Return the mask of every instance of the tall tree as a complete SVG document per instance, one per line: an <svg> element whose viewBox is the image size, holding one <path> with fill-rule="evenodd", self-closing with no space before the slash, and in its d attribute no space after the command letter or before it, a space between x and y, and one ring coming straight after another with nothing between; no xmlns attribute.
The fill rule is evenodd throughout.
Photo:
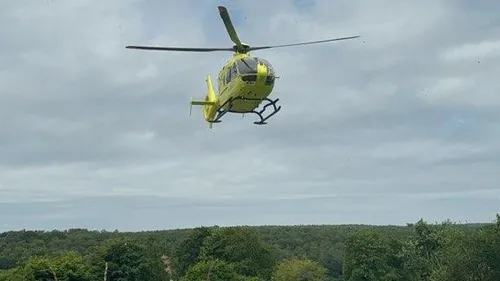
<svg viewBox="0 0 500 281"><path fill-rule="evenodd" d="M493 281L500 280L500 224L497 220L497 224L489 225L478 230L463 228L446 228L441 232L442 240L441 246L437 256L437 263L434 267L429 279L434 281L473 281L477 280L486 281Z"/></svg>
<svg viewBox="0 0 500 281"><path fill-rule="evenodd" d="M275 281L287 281L291 280L298 281L324 281L326 277L327 270L321 265L317 262L309 259L299 258L293 258L284 260L278 263L273 275Z"/></svg>
<svg viewBox="0 0 500 281"><path fill-rule="evenodd" d="M381 235L373 229L363 229L353 232L348 238L346 242L345 258L344 263L344 279L347 281L373 281L377 280L381 281L398 280L402 279L400 272L398 273L399 268L398 254L396 244Z"/></svg>
<svg viewBox="0 0 500 281"><path fill-rule="evenodd" d="M161 257L154 261L150 259L144 246L133 240L129 239L115 239L109 241L102 246L96 249L90 258L93 265L93 272L94 276L101 276L104 272L104 266L106 262L108 263L107 281L128 281L151 280L158 280L158 277L165 279L167 273L156 271L157 267L151 265L154 263L162 263Z"/></svg>
<svg viewBox="0 0 500 281"><path fill-rule="evenodd" d="M269 245L263 241L256 231L249 227L228 227L215 229L212 234L205 239L199 256L203 260L213 260L217 259L225 261L234 265L235 269L240 275L249 276L255 276L266 279L271 277L275 261L272 256Z"/></svg>
<svg viewBox="0 0 500 281"><path fill-rule="evenodd" d="M242 279L239 275L235 270L233 265L227 262L220 260L208 260L204 261L201 261L189 267L185 274L180 281L195 281L204 280L217 281L240 280Z"/></svg>
<svg viewBox="0 0 500 281"><path fill-rule="evenodd" d="M186 272L190 265L196 264L199 260L200 251L206 238L211 235L211 229L207 227L199 227L191 230L187 235L177 246L174 251L174 266L173 270L175 276L183 276Z"/></svg>

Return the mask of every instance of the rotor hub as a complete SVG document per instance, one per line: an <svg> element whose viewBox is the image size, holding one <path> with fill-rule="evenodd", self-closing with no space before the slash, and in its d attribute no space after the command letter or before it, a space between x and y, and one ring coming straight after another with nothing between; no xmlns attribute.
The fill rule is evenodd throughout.
<svg viewBox="0 0 500 281"><path fill-rule="evenodd" d="M245 43L241 43L241 45L233 45L233 48L234 52L244 54L249 52L250 48L250 46L249 45Z"/></svg>

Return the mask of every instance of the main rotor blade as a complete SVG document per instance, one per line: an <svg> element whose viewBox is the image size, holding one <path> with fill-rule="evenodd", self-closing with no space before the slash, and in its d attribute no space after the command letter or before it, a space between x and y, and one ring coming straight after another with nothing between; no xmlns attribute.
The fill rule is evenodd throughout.
<svg viewBox="0 0 500 281"><path fill-rule="evenodd" d="M218 6L218 9L221 17L228 33L232 41L239 47L241 46L241 42L239 38L233 25L226 7L222 6Z"/></svg>
<svg viewBox="0 0 500 281"><path fill-rule="evenodd" d="M330 39L317 41L313 41L297 43L281 45L266 46L254 47L250 47L249 50L250 51L265 49L294 46L305 45L321 43L328 42L344 40L352 39L360 37L361 36L349 36L351 37L346 37Z"/></svg>
<svg viewBox="0 0 500 281"><path fill-rule="evenodd" d="M126 46L127 49L134 49L147 50L168 51L175 51L196 52L204 52L223 51L234 51L233 48L195 48L175 47L163 47L143 46Z"/></svg>

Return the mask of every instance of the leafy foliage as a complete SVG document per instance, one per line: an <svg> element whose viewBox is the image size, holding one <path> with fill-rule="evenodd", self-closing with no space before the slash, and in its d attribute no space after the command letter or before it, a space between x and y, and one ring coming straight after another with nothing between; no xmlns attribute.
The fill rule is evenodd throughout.
<svg viewBox="0 0 500 281"><path fill-rule="evenodd" d="M237 280L241 278L236 272L233 265L227 262L221 260L215 259L217 260L211 260L201 261L188 268L186 274L182 277L181 281L192 281L207 280L216 281Z"/></svg>
<svg viewBox="0 0 500 281"><path fill-rule="evenodd" d="M401 261L398 256L400 247L396 241L390 239L371 229L365 229L354 233L346 240L346 248L344 270L344 278L348 281L375 280L401 280Z"/></svg>
<svg viewBox="0 0 500 281"><path fill-rule="evenodd" d="M228 228L218 228L213 230L211 235L205 239L200 253L200 260L206 260L219 259L232 264L237 272L244 276L256 276L267 279L271 276L274 263L271 252L268 246L262 241L257 232L250 228L246 227L232 227Z"/></svg>
<svg viewBox="0 0 500 281"><path fill-rule="evenodd" d="M183 276L186 272L189 266L196 264L199 260L200 251L205 239L211 235L211 230L206 227L199 227L201 228L196 228L189 232L184 239L183 238L176 248L174 253L175 259L176 274L179 276Z"/></svg>
<svg viewBox="0 0 500 281"><path fill-rule="evenodd" d="M191 229L143 232L93 231L74 229L62 231L15 231L0 233L0 281L37 281L41 280L78 281L103 280L106 274L107 281L138 280L166 281L171 279L187 281L196 280L225 280L248 281L281 280L368 281L373 280L424 281L500 281L500 216L496 215L495 224L462 225L447 222L439 224L429 224L423 220L404 226L377 226L355 225L329 226L272 226L250 227L202 227Z"/></svg>
<svg viewBox="0 0 500 281"><path fill-rule="evenodd" d="M321 281L325 280L326 276L327 270L317 262L308 259L298 258L282 260L277 266L273 276L275 281L286 281L290 280L303 281Z"/></svg>

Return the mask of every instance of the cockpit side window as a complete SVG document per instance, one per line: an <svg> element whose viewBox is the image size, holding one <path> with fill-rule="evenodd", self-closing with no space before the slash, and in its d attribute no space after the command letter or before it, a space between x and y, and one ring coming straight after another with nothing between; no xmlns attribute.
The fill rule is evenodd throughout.
<svg viewBox="0 0 500 281"><path fill-rule="evenodd" d="M228 84L231 80L231 73L230 69L229 69L226 74L225 80L225 84Z"/></svg>
<svg viewBox="0 0 500 281"><path fill-rule="evenodd" d="M237 72L237 68L236 64L233 64L231 67L230 71L231 75L231 80L232 80L236 78L238 74Z"/></svg>
<svg viewBox="0 0 500 281"><path fill-rule="evenodd" d="M226 73L226 77L224 77L225 81L224 81L226 85L230 83L228 82L231 82L232 77L231 76L231 66L229 66L225 69L227 69Z"/></svg>
<svg viewBox="0 0 500 281"><path fill-rule="evenodd" d="M238 74L237 71L237 66L238 65L234 64L230 66L227 72L225 79L225 84L227 84L231 82L232 80L236 78Z"/></svg>
<svg viewBox="0 0 500 281"><path fill-rule="evenodd" d="M250 74L254 74L257 73L257 59L253 58L244 58L242 59L237 61L237 65L240 75Z"/></svg>

